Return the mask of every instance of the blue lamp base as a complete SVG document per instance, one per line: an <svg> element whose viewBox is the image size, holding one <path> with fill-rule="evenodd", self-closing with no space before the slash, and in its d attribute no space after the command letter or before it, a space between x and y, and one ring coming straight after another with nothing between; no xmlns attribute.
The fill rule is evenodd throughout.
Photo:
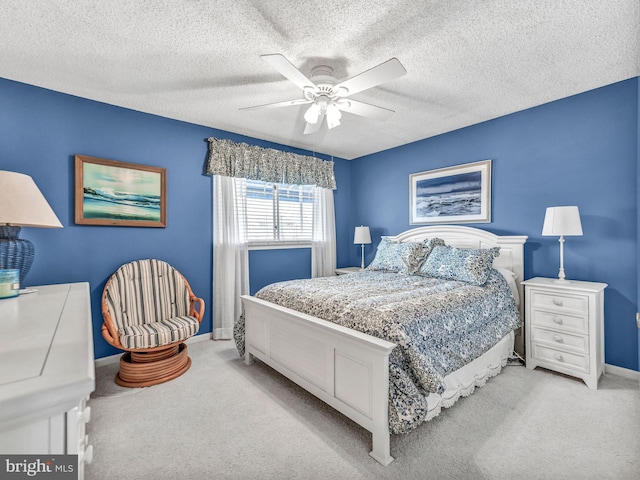
<svg viewBox="0 0 640 480"><path fill-rule="evenodd" d="M23 281L32 265L34 257L34 245L28 240L18 238L21 228L17 226L5 226L0 226L0 269L20 269L20 285L23 285Z"/></svg>

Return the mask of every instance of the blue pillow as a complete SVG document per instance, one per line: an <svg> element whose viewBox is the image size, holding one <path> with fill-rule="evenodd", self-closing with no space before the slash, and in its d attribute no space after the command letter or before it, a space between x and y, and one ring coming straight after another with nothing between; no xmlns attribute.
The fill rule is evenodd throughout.
<svg viewBox="0 0 640 480"><path fill-rule="evenodd" d="M410 249L414 248L415 242L406 242L404 243L391 241L388 237L383 236L377 248L375 258L367 268L367 270L394 272L398 272L402 270L404 266L402 258Z"/></svg>
<svg viewBox="0 0 640 480"><path fill-rule="evenodd" d="M375 257L366 270L393 272L411 273L412 274L416 273L430 252L435 245L444 245L444 241L440 239L431 239L420 242L395 242L388 238L383 236L378 246Z"/></svg>
<svg viewBox="0 0 640 480"><path fill-rule="evenodd" d="M499 256L500 247L495 247L488 249L465 249L448 246L435 246L420 269L419 274L443 279L463 281L475 285L482 285L486 282L493 265L493 260Z"/></svg>

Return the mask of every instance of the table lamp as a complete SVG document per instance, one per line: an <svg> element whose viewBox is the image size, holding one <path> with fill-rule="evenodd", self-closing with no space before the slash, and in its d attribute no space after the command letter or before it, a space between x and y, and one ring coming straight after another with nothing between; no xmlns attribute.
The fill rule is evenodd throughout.
<svg viewBox="0 0 640 480"><path fill-rule="evenodd" d="M31 177L27 175L15 172L0 170L0 269L20 269L19 279L21 285L32 264L34 257L34 245L28 240L18 238L22 226L35 227L62 228L61 223Z"/></svg>
<svg viewBox="0 0 640 480"><path fill-rule="evenodd" d="M545 215L542 234L544 236L560 236L559 240L560 244L560 266L558 278L556 282L566 283L564 268L564 236L582 236L583 234L578 206L558 206L556 207L547 207Z"/></svg>
<svg viewBox="0 0 640 480"><path fill-rule="evenodd" d="M368 226L359 226L355 227L354 240L354 244L361 244L361 267L362 271L365 267L364 262L364 248L365 244L371 244L371 240L370 231Z"/></svg>

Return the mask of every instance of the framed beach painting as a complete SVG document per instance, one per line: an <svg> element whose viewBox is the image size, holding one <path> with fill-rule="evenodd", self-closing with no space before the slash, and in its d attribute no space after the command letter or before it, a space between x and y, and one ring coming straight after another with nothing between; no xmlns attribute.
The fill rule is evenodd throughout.
<svg viewBox="0 0 640 480"><path fill-rule="evenodd" d="M75 223L87 225L134 226L147 227L166 227L166 169L75 154Z"/></svg>
<svg viewBox="0 0 640 480"><path fill-rule="evenodd" d="M417 173L410 175L410 224L459 223L486 223L491 221L491 159L477 162Z"/></svg>

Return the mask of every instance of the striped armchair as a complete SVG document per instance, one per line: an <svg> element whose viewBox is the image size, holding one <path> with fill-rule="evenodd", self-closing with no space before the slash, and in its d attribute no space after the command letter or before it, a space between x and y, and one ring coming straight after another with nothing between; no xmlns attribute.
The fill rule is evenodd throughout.
<svg viewBox="0 0 640 480"><path fill-rule="evenodd" d="M116 384L127 387L144 387L168 381L181 375L189 369L191 362L184 341L197 333L204 313L204 301L194 295L187 280L174 268L164 261L152 259L129 262L121 267L107 280L102 297L102 311L104 320L102 333L107 342L117 348L125 351L120 360L120 370L115 378Z"/></svg>

